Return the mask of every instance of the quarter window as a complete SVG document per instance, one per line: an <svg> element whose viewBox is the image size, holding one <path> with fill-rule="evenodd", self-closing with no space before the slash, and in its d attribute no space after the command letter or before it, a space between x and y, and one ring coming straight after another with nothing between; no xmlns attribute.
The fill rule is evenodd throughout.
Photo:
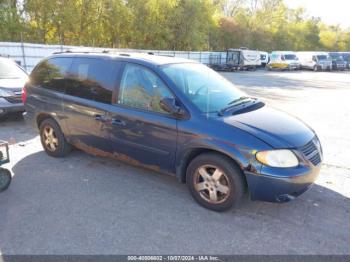
<svg viewBox="0 0 350 262"><path fill-rule="evenodd" d="M33 71L30 77L31 84L38 86L56 91L60 92L64 92L65 86L65 77L70 67L73 58L67 58L64 57L60 58L54 58L44 61L37 66Z"/></svg>
<svg viewBox="0 0 350 262"><path fill-rule="evenodd" d="M110 104L111 102L113 90L115 86L118 71L120 67L120 63L116 61L109 59L81 58L76 58L72 64L72 68L69 74L66 92L67 94L99 102Z"/></svg>
<svg viewBox="0 0 350 262"><path fill-rule="evenodd" d="M133 64L126 64L121 81L120 89L118 99L118 103L127 106L155 112L164 113L169 114L161 108L160 105L160 101L164 98L175 98L168 89L164 83L159 77L149 70L142 66L137 65Z"/></svg>

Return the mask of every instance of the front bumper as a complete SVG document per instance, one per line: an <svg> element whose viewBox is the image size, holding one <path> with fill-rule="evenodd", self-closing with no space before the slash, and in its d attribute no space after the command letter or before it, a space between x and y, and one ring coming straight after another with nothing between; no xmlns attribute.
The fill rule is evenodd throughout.
<svg viewBox="0 0 350 262"><path fill-rule="evenodd" d="M261 173L245 172L250 192L250 196L252 200L258 200L270 202L287 202L292 200L306 191L310 188L316 179L319 173L321 163L317 166L299 166L295 168L275 168L264 166L261 167Z"/></svg>
<svg viewBox="0 0 350 262"><path fill-rule="evenodd" d="M298 70L302 67L298 64L289 64L288 67L289 70Z"/></svg>
<svg viewBox="0 0 350 262"><path fill-rule="evenodd" d="M23 103L12 103L10 102L6 99L2 97L0 97L0 116L4 115L8 113L15 112L24 112L25 110Z"/></svg>
<svg viewBox="0 0 350 262"><path fill-rule="evenodd" d="M332 65L323 64L319 64L318 66L317 64L318 70L332 70Z"/></svg>
<svg viewBox="0 0 350 262"><path fill-rule="evenodd" d="M346 69L346 65L344 64L336 64L335 67L336 70L345 70Z"/></svg>

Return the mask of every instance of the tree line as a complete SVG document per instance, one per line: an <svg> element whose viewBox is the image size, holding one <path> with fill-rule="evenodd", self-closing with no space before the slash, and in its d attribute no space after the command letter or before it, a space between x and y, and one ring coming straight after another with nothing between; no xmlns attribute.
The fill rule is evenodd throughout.
<svg viewBox="0 0 350 262"><path fill-rule="evenodd" d="M350 51L350 29L344 30L338 25L326 25L320 18L307 16L306 10L301 8L293 9L287 7L283 0L51 0L47 1L39 0L0 0L0 41L23 42L121 48L153 49L164 50L222 50L241 47L270 51L275 50L319 50Z"/></svg>

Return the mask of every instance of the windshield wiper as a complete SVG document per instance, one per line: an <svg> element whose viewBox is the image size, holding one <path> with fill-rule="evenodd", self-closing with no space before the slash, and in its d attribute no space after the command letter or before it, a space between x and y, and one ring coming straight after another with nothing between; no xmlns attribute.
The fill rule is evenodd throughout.
<svg viewBox="0 0 350 262"><path fill-rule="evenodd" d="M248 103L252 101L256 102L257 98L250 97L246 96L243 96L239 98L234 100L227 104L229 105L225 107L218 112L219 117L220 116L223 116L225 112L226 112L238 106Z"/></svg>
<svg viewBox="0 0 350 262"><path fill-rule="evenodd" d="M228 105L232 105L243 100L250 99L250 98L253 99L253 98L247 96L243 96L239 98L232 101L228 103Z"/></svg>

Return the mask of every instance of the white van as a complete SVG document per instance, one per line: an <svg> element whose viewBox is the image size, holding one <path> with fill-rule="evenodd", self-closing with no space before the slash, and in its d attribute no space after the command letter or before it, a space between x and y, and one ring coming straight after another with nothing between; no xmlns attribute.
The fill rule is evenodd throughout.
<svg viewBox="0 0 350 262"><path fill-rule="evenodd" d="M269 54L268 52L260 51L260 54L261 66L264 67L268 64L269 60Z"/></svg>
<svg viewBox="0 0 350 262"><path fill-rule="evenodd" d="M273 69L288 70L296 70L300 69L301 66L298 57L297 57L295 52L289 51L273 51L271 54L270 58L270 62L268 63L267 68L269 70Z"/></svg>
<svg viewBox="0 0 350 262"><path fill-rule="evenodd" d="M332 60L328 53L326 52L297 52L297 55L301 64L301 67L305 69L310 69L316 71L322 70L326 70L331 71L332 69Z"/></svg>

